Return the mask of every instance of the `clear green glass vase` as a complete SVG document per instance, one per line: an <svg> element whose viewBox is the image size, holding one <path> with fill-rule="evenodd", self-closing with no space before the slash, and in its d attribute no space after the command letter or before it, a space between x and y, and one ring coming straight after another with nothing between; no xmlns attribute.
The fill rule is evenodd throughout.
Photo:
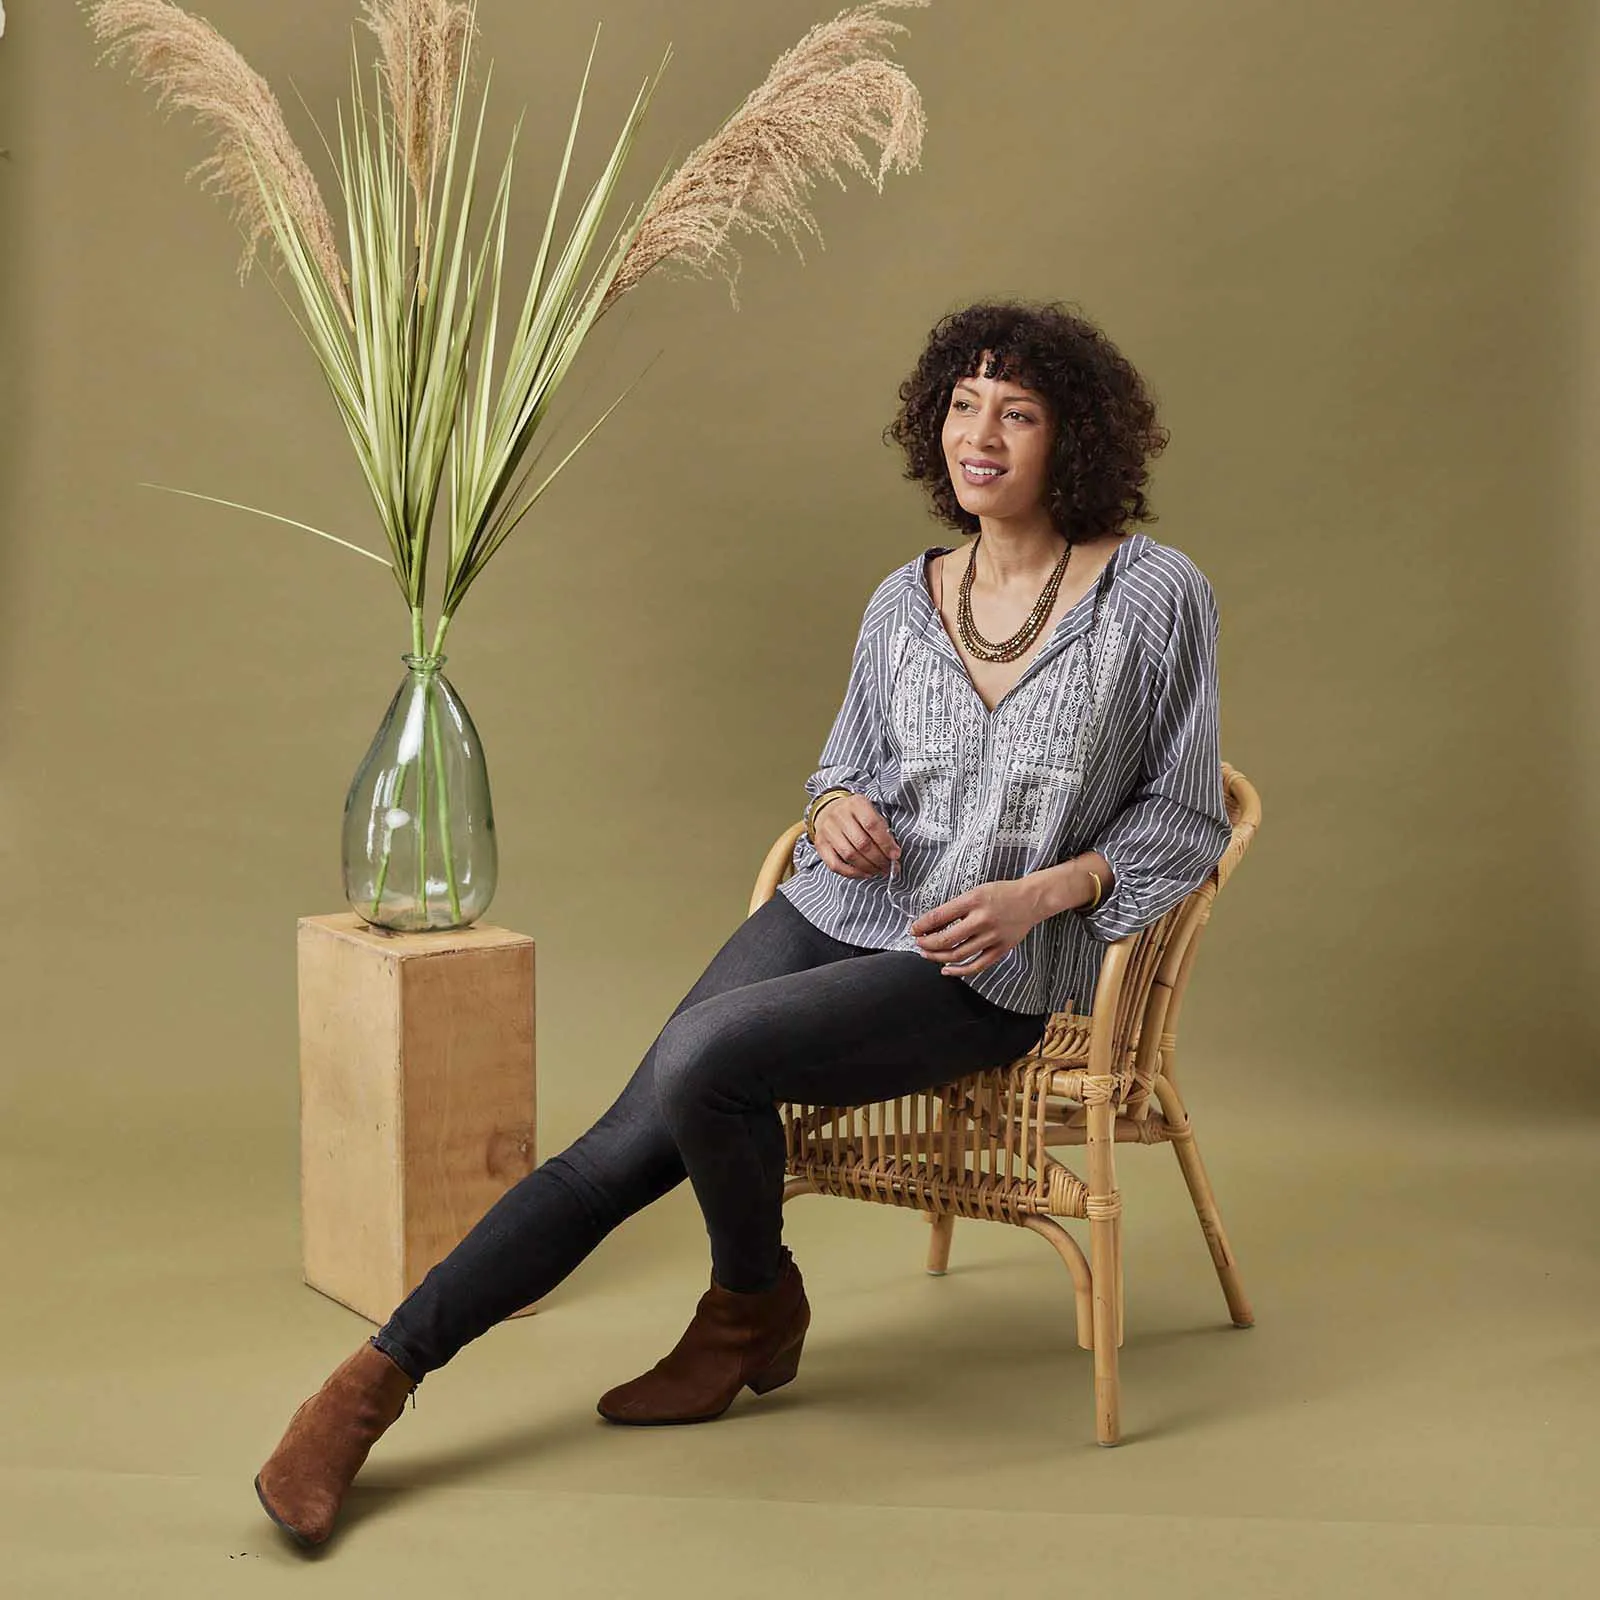
<svg viewBox="0 0 1600 1600"><path fill-rule="evenodd" d="M407 671L350 786L344 809L342 861L345 894L351 907L371 925L399 931L444 930L468 926L485 912L496 889L497 847L486 764L478 734L463 703L441 670L446 657L404 654Z"/></svg>

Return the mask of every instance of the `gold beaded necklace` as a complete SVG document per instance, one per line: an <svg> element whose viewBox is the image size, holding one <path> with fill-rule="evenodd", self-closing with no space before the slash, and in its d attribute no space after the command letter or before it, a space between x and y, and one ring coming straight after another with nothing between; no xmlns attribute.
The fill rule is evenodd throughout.
<svg viewBox="0 0 1600 1600"><path fill-rule="evenodd" d="M963 645L974 657L989 662L1008 662L1017 659L1033 643L1054 606L1058 591L1069 562L1073 546L1070 540L1049 576L1039 597L1020 629L1009 638L994 644L980 634L973 619L970 598L981 532L974 539L971 556L962 577L959 589L958 628Z"/></svg>

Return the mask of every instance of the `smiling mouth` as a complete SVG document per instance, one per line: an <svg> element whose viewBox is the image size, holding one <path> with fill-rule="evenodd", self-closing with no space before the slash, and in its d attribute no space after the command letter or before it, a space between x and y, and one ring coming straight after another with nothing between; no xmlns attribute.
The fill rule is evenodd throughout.
<svg viewBox="0 0 1600 1600"><path fill-rule="evenodd" d="M993 482L1005 474L1006 469L981 469L971 467L961 462L961 471L964 478L968 483L976 486Z"/></svg>

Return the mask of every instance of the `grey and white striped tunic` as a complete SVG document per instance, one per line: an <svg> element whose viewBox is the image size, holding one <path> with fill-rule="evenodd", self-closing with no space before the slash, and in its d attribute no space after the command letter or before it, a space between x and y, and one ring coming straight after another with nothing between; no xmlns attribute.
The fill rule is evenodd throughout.
<svg viewBox="0 0 1600 1600"><path fill-rule="evenodd" d="M1148 925L1205 879L1230 841L1219 753L1218 610L1210 583L1186 554L1139 531L1125 536L1092 589L1071 608L992 712L984 705L929 596L925 574L934 546L893 571L875 588L862 618L844 699L805 793L844 785L870 798L902 849L893 873L852 880L830 870L803 834L794 846L794 874L778 887L812 923L839 940L876 949L919 950L907 927L924 912L983 882L1014 879L1093 848L1110 861L1116 886L1092 912L1067 911L1047 918L993 966L962 980L997 1005L1029 1013L1091 1010L1104 944Z"/></svg>

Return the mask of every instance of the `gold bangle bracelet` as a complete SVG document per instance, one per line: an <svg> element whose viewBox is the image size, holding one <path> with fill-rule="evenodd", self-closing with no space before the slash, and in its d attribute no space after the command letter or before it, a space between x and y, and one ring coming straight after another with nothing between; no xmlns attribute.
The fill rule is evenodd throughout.
<svg viewBox="0 0 1600 1600"><path fill-rule="evenodd" d="M816 821L827 804L851 792L846 790L827 792L818 797L818 802L810 809L806 830L808 840L815 846L816 840L815 829Z"/></svg>
<svg viewBox="0 0 1600 1600"><path fill-rule="evenodd" d="M1091 869L1085 869L1094 883L1094 898L1079 908L1084 911L1091 911L1100 903L1103 887L1101 877Z"/></svg>
<svg viewBox="0 0 1600 1600"><path fill-rule="evenodd" d="M808 842L815 845L815 819L826 804L833 800L854 792L847 788L837 787L822 792L812 800L806 809L804 820L804 828Z"/></svg>

